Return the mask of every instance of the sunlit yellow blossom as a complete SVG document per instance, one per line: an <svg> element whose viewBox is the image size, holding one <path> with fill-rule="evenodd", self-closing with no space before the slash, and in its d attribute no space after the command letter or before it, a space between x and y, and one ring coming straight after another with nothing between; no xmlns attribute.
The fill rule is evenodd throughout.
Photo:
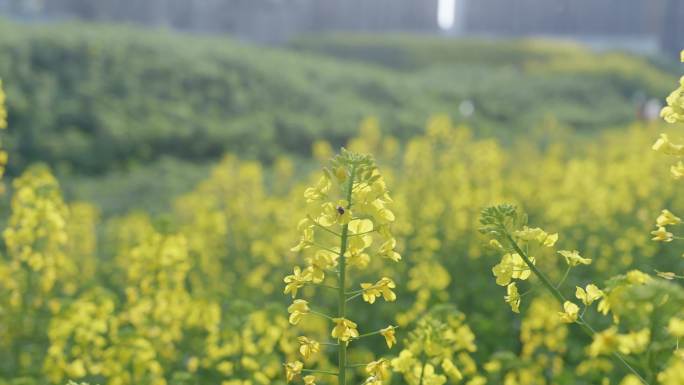
<svg viewBox="0 0 684 385"><path fill-rule="evenodd" d="M565 323L573 323L577 321L580 309L577 305L570 301L566 301L563 305L564 312L559 312L561 321Z"/></svg>
<svg viewBox="0 0 684 385"><path fill-rule="evenodd" d="M287 382L289 382L293 380L296 376L300 374L303 368L303 363L299 361L292 361L294 362L289 362L285 365Z"/></svg>
<svg viewBox="0 0 684 385"><path fill-rule="evenodd" d="M362 294L364 301L370 303L374 303L376 298L382 296L386 302L396 301L396 294L391 290L397 286L391 278L384 277L374 284L368 283L360 283L363 290Z"/></svg>
<svg viewBox="0 0 684 385"><path fill-rule="evenodd" d="M307 259L310 265L309 269L311 275L311 279L313 283L321 283L324 279L326 270L333 268L337 265L337 259L339 255L327 250L317 250L313 257Z"/></svg>
<svg viewBox="0 0 684 385"><path fill-rule="evenodd" d="M522 258L516 253L514 254L506 254L502 257L501 262L493 267L492 271L496 279L496 283L502 286L506 286L514 279L526 280L530 276L531 272L529 268ZM534 259L530 260L534 263Z"/></svg>
<svg viewBox="0 0 684 385"><path fill-rule="evenodd" d="M301 220L298 224L298 229L302 234L300 240L298 244L291 248L291 251L300 251L305 249L309 247L313 244L314 238L314 225L310 219L306 218Z"/></svg>
<svg viewBox="0 0 684 385"><path fill-rule="evenodd" d="M550 247L554 246L558 239L558 233L549 234L540 228L530 228L526 226L521 230L515 231L514 234L517 237L522 240L529 241L536 241L542 245L546 247Z"/></svg>
<svg viewBox="0 0 684 385"><path fill-rule="evenodd" d="M365 369L369 377L366 383L371 384L380 385L383 381L388 378L389 374L389 364L388 360L384 359L379 359L371 362L366 365Z"/></svg>
<svg viewBox="0 0 684 385"><path fill-rule="evenodd" d="M657 217L656 222L657 226L659 226L663 227L669 225L676 225L681 223L681 219L666 209L661 210L661 214Z"/></svg>
<svg viewBox="0 0 684 385"><path fill-rule="evenodd" d="M311 375L307 375L302 378L304 382L305 385L316 385L315 382L316 380L315 376Z"/></svg>
<svg viewBox="0 0 684 385"><path fill-rule="evenodd" d="M351 339L359 336L359 333L357 329L357 324L345 318L333 318L333 322L336 324L331 333L331 336L341 341L348 341Z"/></svg>
<svg viewBox="0 0 684 385"><path fill-rule="evenodd" d="M521 302L521 298L518 291L515 281L507 286L507 295L504 297L506 302L510 305L513 312L519 313L519 307Z"/></svg>
<svg viewBox="0 0 684 385"><path fill-rule="evenodd" d="M671 242L673 239L673 233L669 232L668 232L666 228L661 226L658 226L657 230L651 231L651 233L653 236L652 240L656 241Z"/></svg>
<svg viewBox="0 0 684 385"><path fill-rule="evenodd" d="M586 286L586 290L578 286L576 288L576 292L575 294L577 299L581 300L584 305L589 306L595 301L599 299L603 296L603 292L594 284L590 284Z"/></svg>
<svg viewBox="0 0 684 385"><path fill-rule="evenodd" d="M400 254L395 251L396 243L396 239L392 238L383 243L380 247L378 254L382 257L387 258L397 263L401 258Z"/></svg>
<svg viewBox="0 0 684 385"><path fill-rule="evenodd" d="M290 313L289 322L294 325L298 324L302 317L310 312L307 300L297 299L288 307L288 312Z"/></svg>
<svg viewBox="0 0 684 385"><path fill-rule="evenodd" d="M298 289L302 287L306 284L312 281L313 277L312 274L312 270L307 268L302 271L300 267L295 266L293 270L293 275L289 275L284 278L284 281L286 284L284 291L285 294L291 293L293 299L296 297Z"/></svg>
<svg viewBox="0 0 684 385"><path fill-rule="evenodd" d="M562 255L565 259L567 264L570 266L576 266L580 264L587 265L592 264L592 259L588 258L583 258L577 250L570 251L566 250L561 250L557 252Z"/></svg>
<svg viewBox="0 0 684 385"><path fill-rule="evenodd" d="M305 360L308 360L312 354L318 353L320 350L320 343L312 339L310 339L305 336L298 337L298 341L300 344L299 351Z"/></svg>
<svg viewBox="0 0 684 385"><path fill-rule="evenodd" d="M380 333L385 339L387 345L390 350L395 343L396 345L395 327L391 325L380 330Z"/></svg>

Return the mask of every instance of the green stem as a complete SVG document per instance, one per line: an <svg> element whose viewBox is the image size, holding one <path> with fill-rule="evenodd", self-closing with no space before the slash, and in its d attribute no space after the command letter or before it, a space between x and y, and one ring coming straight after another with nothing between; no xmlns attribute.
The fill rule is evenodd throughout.
<svg viewBox="0 0 684 385"><path fill-rule="evenodd" d="M546 288L562 305L565 303L566 299L560 291L551 282L531 261L528 256L519 246L506 230L504 232L506 238L510 245L542 283ZM634 375L645 385L650 385L626 360L620 353L614 351L613 356L619 361ZM576 322L581 327L583 331L593 338L596 332L584 319L583 317L579 317L580 322Z"/></svg>
<svg viewBox="0 0 684 385"><path fill-rule="evenodd" d="M381 334L382 330L378 330L376 331L371 332L363 334L362 334L357 337L351 338L354 340L355 340L370 336ZM397 327L393 327L393 329L397 329Z"/></svg>
<svg viewBox="0 0 684 385"><path fill-rule="evenodd" d="M336 372L322 370L310 369L302 369L301 371L304 373L318 373L332 375L337 376L340 375Z"/></svg>
<svg viewBox="0 0 684 385"><path fill-rule="evenodd" d="M345 318L346 296L345 292L346 282L346 260L345 255L347 246L349 229L347 223L342 227L339 260L338 285L338 318ZM338 366L339 370L338 381L338 385L346 385L346 355L347 343L339 343L338 354ZM352 167L346 193L348 205L346 209L349 210L352 205L352 190L353 190L356 167Z"/></svg>

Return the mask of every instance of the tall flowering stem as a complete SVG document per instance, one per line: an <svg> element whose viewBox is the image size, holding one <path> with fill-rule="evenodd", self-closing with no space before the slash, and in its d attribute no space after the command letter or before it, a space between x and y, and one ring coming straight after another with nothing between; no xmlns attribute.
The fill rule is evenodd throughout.
<svg viewBox="0 0 684 385"><path fill-rule="evenodd" d="M344 256L346 252L349 232L349 225L345 224L342 229L340 247L340 253L338 279L338 318L345 318L346 304L347 300L346 295L346 259ZM338 367L340 371L338 377L338 383L341 385L346 384L346 362L347 344L341 342L338 347ZM352 206L352 193L354 182L356 175L356 166L352 164L346 195L348 204L345 210L350 211Z"/></svg>
<svg viewBox="0 0 684 385"><path fill-rule="evenodd" d="M298 228L301 232L300 242L291 250L306 255L307 267L294 266L293 274L285 277L285 294L291 294L294 303L288 308L291 324L296 325L303 319L312 316L317 316L333 323L331 336L337 343L319 342L306 336L299 337L301 355L305 361L328 346L337 346L337 370L304 369L304 362L297 360L285 364L287 381L291 381L306 372L302 379L305 385L315 385L315 374L338 376L338 385L346 385L347 369L365 366L368 376L365 385L381 385L387 377L389 361L381 359L367 363L347 363L347 352L350 342L364 338L383 336L389 349L396 343L395 326L391 325L381 329L360 334L356 323L347 317L347 302L357 299L373 305L380 296L386 301L396 301L395 283L391 278L382 277L376 282L359 282L360 289L347 291L351 285L350 273L353 269L366 270L373 259L387 259L396 263L402 258L395 250L396 242L389 228L395 217L388 207L391 202L385 183L378 170L372 157L349 152L343 149L341 154L331 160L330 165L315 185L305 190L304 196L307 202L306 217L299 222ZM316 306L314 311L307 300L297 298L300 291L304 286L337 290L337 311L335 316L327 315L323 306ZM334 273L337 282L327 283L328 273Z"/></svg>
<svg viewBox="0 0 684 385"><path fill-rule="evenodd" d="M558 234L549 234L539 228L530 228L525 225L527 219L525 215L519 215L515 207L511 205L504 204L497 206L487 207L481 212L480 222L482 226L479 231L492 237L490 244L501 250L506 252L501 262L491 270L497 278L497 284L507 285L508 294L505 298L515 313L519 312L520 299L514 279L525 280L532 274L538 278L544 288L562 305L564 311L559 313L562 321L566 323L577 323L589 337L595 338L597 333L593 327L585 321L583 314L579 314L579 307L567 299L559 289L560 285L554 285L551 281L536 265L535 260L517 243L516 238L526 242L534 242L544 247L553 247L558 239ZM577 251L560 250L559 252L566 260L569 267L591 263L591 259L582 258ZM611 355L645 385L650 385L629 362L619 352L615 351ZM596 300L604 294L597 289ZM586 292L582 291L583 295L578 295L586 300Z"/></svg>

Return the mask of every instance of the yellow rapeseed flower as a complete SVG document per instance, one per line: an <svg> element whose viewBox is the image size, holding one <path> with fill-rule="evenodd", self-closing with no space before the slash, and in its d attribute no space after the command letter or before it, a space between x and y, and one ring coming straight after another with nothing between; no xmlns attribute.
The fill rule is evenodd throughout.
<svg viewBox="0 0 684 385"><path fill-rule="evenodd" d="M303 363L299 361L294 361L292 362L288 362L285 366L287 382L289 382L293 380L296 376L300 374L303 368Z"/></svg>
<svg viewBox="0 0 684 385"><path fill-rule="evenodd" d="M576 288L576 297L582 301L584 305L589 306L595 301L603 297L604 293L597 286L593 284L586 285L586 290L578 286Z"/></svg>
<svg viewBox="0 0 684 385"><path fill-rule="evenodd" d="M564 312L559 312L561 322L566 323L573 323L577 321L580 309L577 305L570 301L565 301L563 305Z"/></svg>
<svg viewBox="0 0 684 385"><path fill-rule="evenodd" d="M297 299L288 307L288 312L290 313L289 322L293 325L297 325L301 319L303 315L309 314L310 310L307 300Z"/></svg>
<svg viewBox="0 0 684 385"><path fill-rule="evenodd" d="M388 326L380 330L380 333L385 339L387 345L390 350L395 343L396 345L395 327L391 325Z"/></svg>
<svg viewBox="0 0 684 385"><path fill-rule="evenodd" d="M592 259L588 258L583 258L577 250L570 251L566 250L561 250L557 252L562 255L565 259L567 264L572 267L576 266L580 264L588 265L592 263Z"/></svg>
<svg viewBox="0 0 684 385"><path fill-rule="evenodd" d="M352 321L345 318L333 318L333 322L337 325L333 329L331 333L332 337L345 342L360 335L357 329L357 324Z"/></svg>
<svg viewBox="0 0 684 385"><path fill-rule="evenodd" d="M316 341L305 336L298 337L298 341L300 344L299 351L305 360L308 360L312 354L318 353L320 350L320 343Z"/></svg>
<svg viewBox="0 0 684 385"><path fill-rule="evenodd" d="M507 294L504 298L506 302L510 305L513 312L519 313L519 307L521 302L521 298L518 291L515 281L507 286Z"/></svg>
<svg viewBox="0 0 684 385"><path fill-rule="evenodd" d="M656 230L650 232L653 236L652 240L656 241L671 242L673 239L673 233L669 232L668 232L666 228L662 226L658 226Z"/></svg>
<svg viewBox="0 0 684 385"><path fill-rule="evenodd" d="M663 227L669 225L676 225L681 223L681 219L666 209L661 210L661 214L657 217L656 222L657 226Z"/></svg>

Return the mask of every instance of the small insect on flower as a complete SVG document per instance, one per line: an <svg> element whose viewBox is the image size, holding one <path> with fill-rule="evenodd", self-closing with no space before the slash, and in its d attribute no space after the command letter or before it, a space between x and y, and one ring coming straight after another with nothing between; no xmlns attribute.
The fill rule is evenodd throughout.
<svg viewBox="0 0 684 385"><path fill-rule="evenodd" d="M339 215L343 215L345 213L345 209L341 206L337 206L337 213L338 211Z"/></svg>

